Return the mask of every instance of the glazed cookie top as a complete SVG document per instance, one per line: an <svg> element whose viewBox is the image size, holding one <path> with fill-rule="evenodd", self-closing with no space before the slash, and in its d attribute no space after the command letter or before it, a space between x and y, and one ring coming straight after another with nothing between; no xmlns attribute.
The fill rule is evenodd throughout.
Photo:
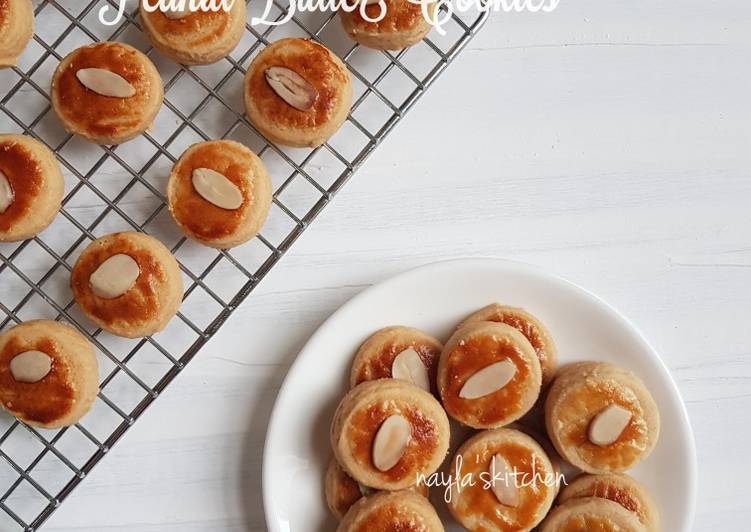
<svg viewBox="0 0 751 532"><path fill-rule="evenodd" d="M381 329L372 335L360 346L354 360L351 375L351 386L370 380L386 378L397 378L413 383L428 391L434 390L437 368L437 363L442 347L440 341L417 329L399 326Z"/></svg>
<svg viewBox="0 0 751 532"><path fill-rule="evenodd" d="M468 425L478 428L489 428L509 423L518 419L531 408L539 395L541 383L541 369L536 354L526 338L514 328L504 324L487 322L468 325L458 330L447 343L442 353L439 368L439 387L444 407L451 416Z"/></svg>
<svg viewBox="0 0 751 532"><path fill-rule="evenodd" d="M361 499L348 512L336 532L371 532L376 530L380 532L443 532L443 526L434 509L425 498L411 491L402 491L398 492L381 492Z"/></svg>
<svg viewBox="0 0 751 532"><path fill-rule="evenodd" d="M35 200L43 189L45 185L45 174L36 156L13 135L0 135L0 233L10 230L18 220L29 215ZM30 138L28 142L35 142Z"/></svg>
<svg viewBox="0 0 751 532"><path fill-rule="evenodd" d="M187 13L183 15L168 13L158 10L150 12L145 9L142 4L140 12L142 18L151 26L152 30L160 34L162 38L179 43L181 47L198 47L209 46L216 40L218 36L230 29L233 13L224 9L214 10L201 10ZM236 0L235 5L242 4L241 0Z"/></svg>
<svg viewBox="0 0 751 532"><path fill-rule="evenodd" d="M137 328L159 319L169 298L165 291L173 275L179 280L179 270L176 263L168 251L160 242L146 235L130 232L108 235L91 243L80 256L71 274L71 287L77 303L93 318L113 329Z"/></svg>
<svg viewBox="0 0 751 532"><path fill-rule="evenodd" d="M77 49L65 58L58 68L53 79L53 100L57 113L74 128L79 128L89 136L115 138L142 127L154 107L161 103L163 92L160 75L152 63L143 53L126 44L114 42L101 42ZM112 73L119 78L113 78Z"/></svg>
<svg viewBox="0 0 751 532"><path fill-rule="evenodd" d="M297 129L316 128L330 121L343 101L343 88L349 84L349 74L332 56L331 52L325 47L310 40L290 38L277 41L269 45L255 58L249 69L246 87L247 99L261 117L281 128ZM277 93L270 83L268 77L278 71L283 68L282 75L286 76L289 70L294 79L305 88L301 93L306 95L307 101L299 108L290 104Z"/></svg>
<svg viewBox="0 0 751 532"><path fill-rule="evenodd" d="M422 11L421 3L407 0L383 0L386 5L386 14L381 20L372 22L365 19L360 12L359 7L350 13L342 12L342 15L349 18L353 27L356 31L372 33L387 33L407 31L427 23ZM365 7L365 13L369 19L378 19L381 12L380 4L376 2ZM435 4L431 4L431 9L434 9Z"/></svg>
<svg viewBox="0 0 751 532"><path fill-rule="evenodd" d="M558 478L554 467L541 446L529 436L519 431L510 429L498 429L479 433L469 440L459 449L452 463L459 478L466 479L471 478L473 482L459 489L452 490L450 502L451 511L463 524L471 529L482 523L486 530L508 531L527 530L534 527L544 518L556 495Z"/></svg>
<svg viewBox="0 0 751 532"><path fill-rule="evenodd" d="M169 185L170 207L174 216L186 229L199 238L210 240L220 239L235 233L257 203L258 181L266 178L260 159L246 147L236 142L223 140L206 142L195 145L185 152L175 165L172 171Z"/></svg>
<svg viewBox="0 0 751 532"><path fill-rule="evenodd" d="M653 399L641 381L629 371L606 363L580 363L571 366L554 382L547 400L546 422L553 441L566 458L577 466L591 472L620 471L626 470L650 453L656 443L659 429L659 415Z"/></svg>

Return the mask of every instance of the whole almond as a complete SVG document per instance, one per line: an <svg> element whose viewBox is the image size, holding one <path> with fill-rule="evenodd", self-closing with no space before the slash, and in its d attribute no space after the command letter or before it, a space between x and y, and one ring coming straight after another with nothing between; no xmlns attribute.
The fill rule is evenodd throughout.
<svg viewBox="0 0 751 532"><path fill-rule="evenodd" d="M110 257L101 264L91 275L89 280L92 291L96 296L105 299L114 299L121 296L127 292L135 283L140 274L140 268L137 262L133 258L126 254L117 254Z"/></svg>
<svg viewBox="0 0 751 532"><path fill-rule="evenodd" d="M13 202L15 198L14 192L11 186L9 181L4 173L0 169L0 214L4 213L10 206Z"/></svg>
<svg viewBox="0 0 751 532"><path fill-rule="evenodd" d="M430 385L428 371L418 353L411 347L400 352L393 361L391 374L394 379L403 380L414 384L427 391L430 391Z"/></svg>
<svg viewBox="0 0 751 532"><path fill-rule="evenodd" d="M493 393L503 388L512 380L516 373L516 367L514 363L507 359L492 364L483 368L471 376L465 383L459 393L459 397L465 399L476 399Z"/></svg>
<svg viewBox="0 0 751 532"><path fill-rule="evenodd" d="M128 98L134 96L136 92L135 88L126 80L120 75L108 70L99 68L84 68L77 71L76 76L81 83L87 88L101 95L110 97L121 98Z"/></svg>
<svg viewBox="0 0 751 532"><path fill-rule="evenodd" d="M26 383L35 383L41 380L48 375L52 367L52 360L50 356L40 351L32 350L18 354L10 361L9 368L12 376L17 382Z"/></svg>
<svg viewBox="0 0 751 532"><path fill-rule="evenodd" d="M216 206L228 210L235 210L242 206L244 200L241 190L225 176L220 173L208 168L198 168L193 170L192 175L192 184L197 193L205 199Z"/></svg>
<svg viewBox="0 0 751 532"><path fill-rule="evenodd" d="M188 5L188 0L183 8L165 9L161 11L164 15L166 17L172 20L177 20L182 19L192 14L192 12Z"/></svg>
<svg viewBox="0 0 751 532"><path fill-rule="evenodd" d="M292 70L285 67L276 66L268 68L265 72L265 76L268 83L277 95L291 106L301 111L307 111L312 108L318 96L318 92L311 84L298 74Z"/></svg>
<svg viewBox="0 0 751 532"><path fill-rule="evenodd" d="M373 445L372 455L373 463L379 471L388 471L397 464L402 457L411 438L411 425L405 418L397 414L389 417L383 422L376 434Z"/></svg>
<svg viewBox="0 0 751 532"><path fill-rule="evenodd" d="M632 412L618 405L613 404L607 407L597 414L590 424L588 435L590 442L599 446L606 446L610 445L618 440L625 429L629 424L633 416Z"/></svg>

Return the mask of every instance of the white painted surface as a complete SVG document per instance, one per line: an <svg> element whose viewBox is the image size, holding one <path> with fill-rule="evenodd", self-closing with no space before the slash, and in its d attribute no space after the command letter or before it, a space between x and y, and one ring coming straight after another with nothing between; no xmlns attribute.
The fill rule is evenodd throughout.
<svg viewBox="0 0 751 532"><path fill-rule="evenodd" d="M751 6L747 0L611 0L564 0L554 15L494 15L485 29L210 344L49 521L46 531L179 532L265 530L260 491L261 452L268 416L281 381L300 347L327 315L362 288L405 269L430 261L461 256L490 255L531 262L591 289L629 316L662 354L685 396L697 437L701 483L695 530L741 530L747 527L751 385L751 104Z"/></svg>

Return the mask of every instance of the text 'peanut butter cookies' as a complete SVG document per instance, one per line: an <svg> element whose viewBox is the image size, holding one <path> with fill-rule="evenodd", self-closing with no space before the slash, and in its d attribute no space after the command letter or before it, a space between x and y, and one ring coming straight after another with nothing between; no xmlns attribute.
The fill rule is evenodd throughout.
<svg viewBox="0 0 751 532"><path fill-rule="evenodd" d="M75 423L89 411L98 393L98 370L94 349L84 336L70 326L49 320L23 322L0 335L0 398L3 408L23 422L33 426L51 429L68 426Z"/></svg>
<svg viewBox="0 0 751 532"><path fill-rule="evenodd" d="M64 58L54 73L52 84L52 106L67 131L100 144L119 144L135 138L151 126L162 105L164 92L160 74L147 56L131 46L117 42L102 42L79 48Z"/></svg>
<svg viewBox="0 0 751 532"><path fill-rule="evenodd" d="M360 347L355 356L352 368L350 381L352 386L371 380L386 378L394 378L407 381L427 391L434 391L438 361L443 345L436 339L426 333L414 328L401 326L395 326L381 329L369 337Z"/></svg>
<svg viewBox="0 0 751 532"><path fill-rule="evenodd" d="M163 11L159 9L150 11L145 8L145 4L141 3L140 14L144 32L155 47L167 56L180 63L188 65L200 65L213 63L228 55L237 45L242 37L246 22L246 2L241 0L237 0L232 3L231 9L205 10Z"/></svg>
<svg viewBox="0 0 751 532"><path fill-rule="evenodd" d="M336 532L363 532L386 531L423 532L443 532L444 528L435 510L426 498L412 491L391 492L393 493L381 492L363 498L351 507L338 527Z"/></svg>
<svg viewBox="0 0 751 532"><path fill-rule="evenodd" d="M518 330L505 324L490 322L469 323L455 332L446 344L441 355L438 370L438 387L443 405L449 415L464 424L474 428L498 428L517 420L530 410L539 396L541 387L541 367L535 351L530 343Z"/></svg>
<svg viewBox="0 0 751 532"><path fill-rule="evenodd" d="M563 503L571 499L593 497L607 499L619 504L629 511L633 512L648 532L659 532L659 516L656 505L646 488L634 479L624 474L584 475L577 477L574 481L564 488L559 497L559 503Z"/></svg>
<svg viewBox="0 0 751 532"><path fill-rule="evenodd" d="M59 164L53 153L43 143L22 135L0 135L0 242L13 242L33 237L47 227L53 220L59 211L64 191L64 181Z"/></svg>
<svg viewBox="0 0 751 532"><path fill-rule="evenodd" d="M345 120L352 106L352 87L350 75L344 63L334 54L323 46L310 40L289 37L270 44L258 54L249 67L245 78L244 97L248 118L258 131L272 142L293 147L316 147L322 144L338 130Z"/></svg>
<svg viewBox="0 0 751 532"><path fill-rule="evenodd" d="M172 169L167 189L170 212L176 223L187 236L205 245L221 249L226 249L245 243L256 235L265 221L272 201L271 180L261 159L248 148L236 142L228 140L220 140L199 143L192 146L181 156Z"/></svg>
<svg viewBox="0 0 751 532"><path fill-rule="evenodd" d="M553 464L543 448L530 436L517 430L505 428L480 432L463 444L454 457L451 468L464 485L459 488L452 488L449 501L449 509L454 517L468 530L482 530L488 532L507 532L532 529L544 519L552 505L557 493L558 475Z"/></svg>
<svg viewBox="0 0 751 532"><path fill-rule="evenodd" d="M557 350L550 333L541 321L524 309L497 304L491 304L479 310L468 317L460 324L459 328L467 324L485 321L504 323L517 329L529 340L536 352L541 365L543 386L552 381L557 367Z"/></svg>
<svg viewBox="0 0 751 532"><path fill-rule="evenodd" d="M351 11L339 10L340 18L344 30L353 40L366 47L382 50L399 50L413 45L421 41L429 32L432 26L423 13L421 3L408 0L382 0L386 13L382 15L382 9L381 3L363 0L358 5L357 9ZM437 3L430 3L427 7L430 18L434 14Z"/></svg>
<svg viewBox="0 0 751 532"><path fill-rule="evenodd" d="M540 532L589 532L593 531L614 532L647 532L646 528L642 525L634 514L613 501L600 498L579 498L570 500L556 507L548 516L539 528Z"/></svg>
<svg viewBox="0 0 751 532"><path fill-rule="evenodd" d="M545 405L545 420L549 437L563 459L589 473L621 472L629 469L650 454L657 442L660 428L659 412L653 398L643 383L631 372L608 363L584 362L574 364L561 371L551 386Z"/></svg>
<svg viewBox="0 0 751 532"><path fill-rule="evenodd" d="M15 66L18 59L33 35L34 18L33 7L31 0L0 0L0 68Z"/></svg>
<svg viewBox="0 0 751 532"><path fill-rule="evenodd" d="M138 232L124 232L105 236L94 241L82 252L71 273L71 286L75 300L83 312L101 328L116 335L128 338L137 338L151 335L164 329L177 311L182 301L183 287L180 269L174 257L166 247L153 237Z"/></svg>
<svg viewBox="0 0 751 532"><path fill-rule="evenodd" d="M401 490L415 485L419 475L428 476L436 471L444 459L448 450L450 432L448 418L438 401L429 393L409 383L394 379L382 379L363 383L352 389L341 401L334 416L331 429L331 441L334 454L344 470L358 482L366 486L383 490Z"/></svg>

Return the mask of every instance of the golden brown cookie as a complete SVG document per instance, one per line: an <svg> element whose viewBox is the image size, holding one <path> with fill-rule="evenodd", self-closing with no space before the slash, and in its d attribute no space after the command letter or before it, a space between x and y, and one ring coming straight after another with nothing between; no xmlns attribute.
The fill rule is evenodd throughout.
<svg viewBox="0 0 751 532"><path fill-rule="evenodd" d="M217 10L177 11L148 10L143 2L140 6L140 16L144 32L155 47L167 56L180 63L188 65L200 65L213 63L228 55L237 45L242 37L246 22L246 5L244 1L238 0L233 2L230 10L221 9Z"/></svg>
<svg viewBox="0 0 751 532"><path fill-rule="evenodd" d="M435 510L426 498L412 491L401 491L399 492L380 492L361 499L351 507L337 528L337 532L442 532L444 528Z"/></svg>
<svg viewBox="0 0 751 532"><path fill-rule="evenodd" d="M33 35L34 16L33 7L31 0L0 0L0 68L15 66L18 58Z"/></svg>
<svg viewBox="0 0 751 532"><path fill-rule="evenodd" d="M335 456L346 472L358 482L366 486L383 490L401 490L412 486L419 480L418 475L422 475L426 478L437 470L447 454L450 434L448 419L440 404L431 394L409 383L394 379L382 379L363 383L350 390L338 406L331 426L331 441Z"/></svg>
<svg viewBox="0 0 751 532"><path fill-rule="evenodd" d="M135 138L149 128L160 110L163 99L163 85L159 72L148 57L130 45L117 42L101 42L76 49L63 59L54 74L52 82L52 106L67 131L99 144L119 144Z"/></svg>
<svg viewBox="0 0 751 532"><path fill-rule="evenodd" d="M137 338L151 335L164 329L179 308L183 294L182 276L177 261L167 248L153 237L138 232L125 232L107 235L94 241L82 252L71 273L71 286L75 300L83 312L101 328L116 335L128 338Z"/></svg>
<svg viewBox="0 0 751 532"><path fill-rule="evenodd" d="M548 516L539 528L539 532L646 532L646 530L635 515L616 503L606 499L598 498L578 498L570 500L554 509Z"/></svg>
<svg viewBox="0 0 751 532"><path fill-rule="evenodd" d="M272 43L259 53L248 68L245 80L244 98L248 117L257 130L272 142L295 147L315 147L321 145L337 131L345 120L352 106L352 86L349 72L342 61L324 46L310 40L289 37Z"/></svg>
<svg viewBox="0 0 751 532"><path fill-rule="evenodd" d="M491 304L477 311L468 317L460 324L459 328L467 324L484 321L504 323L517 329L528 339L536 351L542 370L542 378L543 386L547 385L553 378L557 367L557 350L550 333L540 320L525 310L520 308L495 304Z"/></svg>
<svg viewBox="0 0 751 532"><path fill-rule="evenodd" d="M448 507L454 517L465 529L489 532L508 532L532 529L544 519L552 505L557 493L558 478L555 468L543 448L530 436L517 430L505 428L480 432L463 444L452 459L452 470L463 485L459 488L452 488Z"/></svg>
<svg viewBox="0 0 751 532"><path fill-rule="evenodd" d="M195 144L184 153L173 167L167 188L170 213L181 230L189 237L205 245L222 249L230 248L246 242L256 235L266 219L272 200L271 180L261 160L249 148L228 139Z"/></svg>
<svg viewBox="0 0 751 532"><path fill-rule="evenodd" d="M654 400L642 381L631 372L608 363L586 362L571 365L561 371L551 386L545 405L546 428L552 442L563 459L589 473L622 472L629 469L650 454L658 439L660 427L660 416Z"/></svg>
<svg viewBox="0 0 751 532"><path fill-rule="evenodd" d="M539 396L541 387L541 367L534 348L519 331L508 325L491 322L478 322L469 324L455 332L445 345L440 358L438 370L438 387L443 405L449 415L464 424L474 428L498 428L517 420L530 410Z"/></svg>
<svg viewBox="0 0 751 532"><path fill-rule="evenodd" d="M377 3L360 3L354 11L348 12L340 9L339 13L344 30L353 40L366 47L383 50L398 50L414 45L423 39L429 32L432 27L424 15L420 3L407 0L383 0L386 11L385 15L379 21L382 7ZM429 13L432 19L437 3L430 3L429 8Z"/></svg>
<svg viewBox="0 0 751 532"><path fill-rule="evenodd" d="M350 381L352 386L371 380L386 378L396 378L410 382L427 391L435 391L435 384L438 360L442 349L442 343L426 333L414 328L401 326L383 328L365 340L356 353L352 367Z"/></svg>
<svg viewBox="0 0 751 532"><path fill-rule="evenodd" d="M13 242L33 237L47 227L53 220L60 209L64 188L64 181L59 164L53 153L44 145L32 138L21 135L0 135L0 242Z"/></svg>
<svg viewBox="0 0 751 532"><path fill-rule="evenodd" d="M363 497L375 493L375 491L360 484L351 477L339 464L334 457L332 458L327 468L325 478L325 495L329 509L336 518L341 520L352 505ZM428 489L426 485L421 483L418 487L407 488L415 491L424 497L428 497Z"/></svg>
<svg viewBox="0 0 751 532"><path fill-rule="evenodd" d="M646 488L629 476L621 474L589 475L585 474L578 477L561 491L558 503L563 503L571 499L587 497L595 497L607 499L617 503L635 514L648 532L656 532L660 531L659 520L659 514L655 503Z"/></svg>
<svg viewBox="0 0 751 532"><path fill-rule="evenodd" d="M33 426L53 429L73 425L90 410L98 392L98 368L94 349L84 336L70 326L50 320L27 321L0 334L0 400L4 409L23 422Z"/></svg>

